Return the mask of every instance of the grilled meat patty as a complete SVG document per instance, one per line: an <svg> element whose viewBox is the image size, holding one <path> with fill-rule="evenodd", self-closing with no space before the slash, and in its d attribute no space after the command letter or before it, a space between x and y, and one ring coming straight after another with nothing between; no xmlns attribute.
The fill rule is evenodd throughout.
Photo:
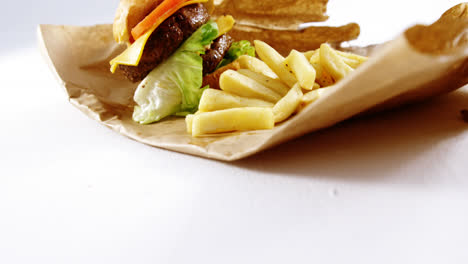
<svg viewBox="0 0 468 264"><path fill-rule="evenodd" d="M215 71L220 62L221 62L230 48L233 42L233 38L228 35L224 34L216 39L211 46L202 57L203 59L203 75L206 75Z"/></svg>
<svg viewBox="0 0 468 264"><path fill-rule="evenodd" d="M127 78L133 82L137 82L141 81L158 65L171 56L180 45L200 27L209 20L209 13L203 4L194 4L182 8L173 15L164 21L150 37L143 52L142 57L138 66L134 66L120 65L119 67Z"/></svg>

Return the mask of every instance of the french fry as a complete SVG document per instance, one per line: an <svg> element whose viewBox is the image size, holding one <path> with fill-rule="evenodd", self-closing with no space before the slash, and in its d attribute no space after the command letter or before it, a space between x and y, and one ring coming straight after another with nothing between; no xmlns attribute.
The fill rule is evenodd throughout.
<svg viewBox="0 0 468 264"><path fill-rule="evenodd" d="M322 44L320 48L320 60L321 64L328 73L332 76L334 80L338 81L342 79L351 72L354 70L345 63L341 57L337 54L335 50L331 48L328 44Z"/></svg>
<svg viewBox="0 0 468 264"><path fill-rule="evenodd" d="M286 86L283 82L279 81L279 79L273 79L260 73L254 72L248 69L240 69L236 71L254 80L271 89L276 92L282 96L286 95L290 88Z"/></svg>
<svg viewBox="0 0 468 264"><path fill-rule="evenodd" d="M312 64L319 64L320 62L320 49L318 49L314 51L309 58L309 62Z"/></svg>
<svg viewBox="0 0 468 264"><path fill-rule="evenodd" d="M283 63L284 57L279 54L276 50L264 42L255 39L254 43L257 53L261 60L263 60L277 75L280 79L282 81L290 87L294 86L297 81L292 72L287 69Z"/></svg>
<svg viewBox="0 0 468 264"><path fill-rule="evenodd" d="M369 59L366 57L355 54L347 52L344 52L336 50L336 52L343 60L347 65L355 69L363 63L367 61Z"/></svg>
<svg viewBox="0 0 468 264"><path fill-rule="evenodd" d="M315 101L319 98L320 94L319 90L313 90L315 91L311 91L303 95L303 97L301 99L301 103L303 103L307 105Z"/></svg>
<svg viewBox="0 0 468 264"><path fill-rule="evenodd" d="M313 66L316 72L316 79L319 79L321 76L323 71L323 67L320 62L320 49L316 49L318 50L315 50L309 59L310 64Z"/></svg>
<svg viewBox="0 0 468 264"><path fill-rule="evenodd" d="M297 84L293 86L293 87L288 93L285 97L284 97L274 106L273 110L275 121L275 123L279 123L285 120L295 112L300 103L303 96L302 90L298 84Z"/></svg>
<svg viewBox="0 0 468 264"><path fill-rule="evenodd" d="M315 55L319 53L319 49L315 49L315 50L308 51L303 53L307 59L308 60L310 61L312 58L312 57L317 56Z"/></svg>
<svg viewBox="0 0 468 264"><path fill-rule="evenodd" d="M257 99L248 98L242 97L222 91L214 89L206 89L203 93L200 102L199 107L199 111L203 112L207 112L226 109L244 107L268 107L273 108L274 104L269 102Z"/></svg>
<svg viewBox="0 0 468 264"><path fill-rule="evenodd" d="M257 73L262 74L270 78L279 80L279 78L267 64L259 59L251 56L246 55L242 55L235 61L239 63L241 69L247 69Z"/></svg>
<svg viewBox="0 0 468 264"><path fill-rule="evenodd" d="M321 87L318 83L314 83L314 85L312 91L315 90L320 89ZM305 94L311 91L312 90L308 90L301 88L301 89L303 93L304 94Z"/></svg>
<svg viewBox="0 0 468 264"><path fill-rule="evenodd" d="M304 96L302 96L300 103L296 111L297 113L301 111L310 104L314 102L319 98L321 93L320 94L321 89L319 90L315 90L305 93Z"/></svg>
<svg viewBox="0 0 468 264"><path fill-rule="evenodd" d="M341 56L341 57L343 61L344 62L349 66L354 69L358 68L362 63L361 61L355 60L350 58L344 57Z"/></svg>
<svg viewBox="0 0 468 264"><path fill-rule="evenodd" d="M323 66L321 65L323 64L315 64L313 65L316 70L317 74L316 81L321 87L327 87L335 84L335 80L333 78L329 73L325 71Z"/></svg>
<svg viewBox="0 0 468 264"><path fill-rule="evenodd" d="M230 93L245 97L249 97L268 101L269 102L275 103L281 99L281 95L266 87L252 79L237 72L238 71L228 70L221 75L220 80L220 86L222 90Z"/></svg>
<svg viewBox="0 0 468 264"><path fill-rule="evenodd" d="M352 53L335 50L337 54L341 57L346 64L352 68L355 69L360 65L368 60L368 58L366 57L355 54ZM316 49L316 50L309 51L304 53L304 54L311 64L320 63L320 49Z"/></svg>
<svg viewBox="0 0 468 264"><path fill-rule="evenodd" d="M284 60L283 64L289 69L293 72L299 84L303 89L307 90L311 90L313 89L316 77L316 72L312 65L308 61L304 54L301 53L296 50L292 50L288 57Z"/></svg>
<svg viewBox="0 0 468 264"><path fill-rule="evenodd" d="M220 133L238 131L272 129L274 126L274 119L273 110L270 108L248 107L236 108L211 112L201 113L194 115L192 123L192 135L195 137L207 134Z"/></svg>
<svg viewBox="0 0 468 264"><path fill-rule="evenodd" d="M364 56L357 55L352 53L335 50L336 52L343 60L347 65L355 69L356 68L360 65L368 60L368 58ZM316 49L316 50L309 51L304 53L304 54L311 64L318 63L320 63L320 49Z"/></svg>
<svg viewBox="0 0 468 264"><path fill-rule="evenodd" d="M316 72L316 79L320 78L322 74L323 70L323 66L320 63L320 59L318 62L312 63L311 62L312 68L313 66Z"/></svg>
<svg viewBox="0 0 468 264"><path fill-rule="evenodd" d="M189 115L187 115L186 118L186 124L187 132L190 134L192 134L193 120L195 115L193 114Z"/></svg>

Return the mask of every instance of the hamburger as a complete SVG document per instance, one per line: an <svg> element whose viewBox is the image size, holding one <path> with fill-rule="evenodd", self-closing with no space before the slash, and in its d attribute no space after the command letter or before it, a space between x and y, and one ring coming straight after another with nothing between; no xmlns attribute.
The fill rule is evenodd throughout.
<svg viewBox="0 0 468 264"><path fill-rule="evenodd" d="M127 46L125 50L110 62L112 72L120 71L130 82L139 83L134 96L135 105L133 119L142 124L147 124L155 122L172 115L184 116L197 111L200 98L202 93L206 87L202 87L203 77L212 73L222 65L228 64L241 55L247 54L255 56L255 51L248 41L235 42L227 33L234 25L234 19L230 16L223 16L214 21L210 16L214 7L213 0L121 0L117 12L113 27L113 33L116 41Z"/></svg>

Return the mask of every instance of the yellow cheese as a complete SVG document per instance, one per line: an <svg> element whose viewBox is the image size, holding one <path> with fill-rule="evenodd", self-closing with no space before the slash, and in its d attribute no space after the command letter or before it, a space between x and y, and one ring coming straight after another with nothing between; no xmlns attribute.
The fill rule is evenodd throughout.
<svg viewBox="0 0 468 264"><path fill-rule="evenodd" d="M112 60L110 62L111 68L111 72L114 73L119 65L137 66L139 63L143 53L146 44L148 40L152 33L157 29L157 25L140 37L130 46L122 53ZM209 0L191 0L193 1L188 1L183 5L185 6L190 4L207 2Z"/></svg>
<svg viewBox="0 0 468 264"><path fill-rule="evenodd" d="M119 65L137 66L141 58L146 44L149 38L156 28L154 28L146 33L142 36L130 46L122 53L115 58L110 62L111 66L111 71L113 74Z"/></svg>
<svg viewBox="0 0 468 264"><path fill-rule="evenodd" d="M225 34L230 31L233 27L235 23L235 21L233 17L229 15L225 15L227 16L222 16L218 18L216 22L218 26L219 34L218 32L218 37Z"/></svg>

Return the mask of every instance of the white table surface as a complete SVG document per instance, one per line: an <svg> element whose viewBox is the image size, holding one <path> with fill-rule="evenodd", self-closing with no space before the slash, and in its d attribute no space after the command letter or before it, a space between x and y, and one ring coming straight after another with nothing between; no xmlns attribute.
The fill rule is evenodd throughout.
<svg viewBox="0 0 468 264"><path fill-rule="evenodd" d="M461 122L457 111L468 106L468 89L414 106L348 122L304 137L245 160L231 164L207 160L148 147L121 136L91 120L69 104L64 93L47 68L36 48L35 25L41 23L86 25L111 22L118 1L34 1L2 3L0 57L0 74L2 82L0 112L0 263L84 263L88 264L117 263L435 263L468 263L468 124ZM362 25L362 38L353 44L366 44L389 40L414 22L433 22L443 11L459 2L446 0L426 1L359 1L331 0L329 5L330 23L337 25L356 20Z"/></svg>

